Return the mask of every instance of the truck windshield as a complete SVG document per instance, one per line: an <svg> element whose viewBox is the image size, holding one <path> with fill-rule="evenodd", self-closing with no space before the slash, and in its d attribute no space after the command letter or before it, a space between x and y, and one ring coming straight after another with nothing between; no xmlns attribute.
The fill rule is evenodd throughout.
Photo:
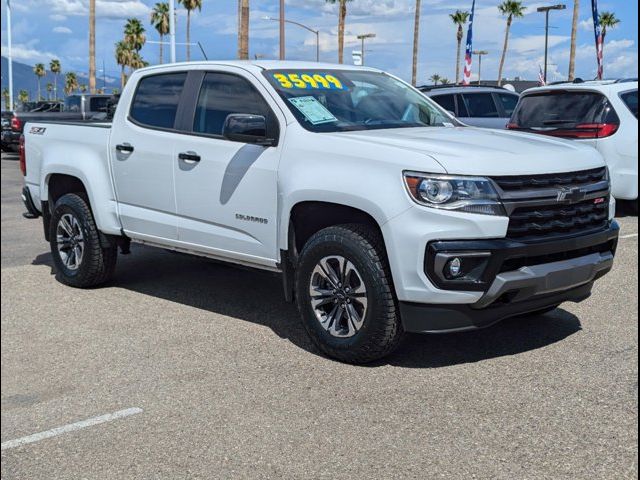
<svg viewBox="0 0 640 480"><path fill-rule="evenodd" d="M262 73L285 102L302 126L311 131L318 132L330 132L419 127L445 126L452 125L455 121L434 103L402 82L383 73L362 71L294 70L269 70Z"/></svg>

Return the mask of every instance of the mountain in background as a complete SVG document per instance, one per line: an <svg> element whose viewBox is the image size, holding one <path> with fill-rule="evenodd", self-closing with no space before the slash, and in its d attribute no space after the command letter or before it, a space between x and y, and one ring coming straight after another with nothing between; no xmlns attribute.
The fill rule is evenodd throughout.
<svg viewBox="0 0 640 480"><path fill-rule="evenodd" d="M13 73L14 97L17 98L19 90L25 90L29 92L29 96L31 100L35 100L37 96L38 83L37 78L33 72L33 67L13 60ZM101 88L106 87L106 92L110 93L113 88L120 88L120 83L119 79L107 76L104 80L99 73L96 80L97 88ZM8 59L2 55L1 60L1 89L8 88ZM54 83L54 76L51 72L47 71L47 75L41 78L41 93L44 98L48 98L46 88L47 83ZM64 77L65 73L63 64L63 72L58 77L58 97L64 96ZM85 72L75 72L78 78L78 83L88 85L88 74Z"/></svg>

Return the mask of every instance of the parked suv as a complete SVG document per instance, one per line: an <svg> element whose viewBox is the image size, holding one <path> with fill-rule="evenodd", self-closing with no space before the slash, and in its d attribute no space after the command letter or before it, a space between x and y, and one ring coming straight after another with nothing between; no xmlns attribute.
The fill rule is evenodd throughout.
<svg viewBox="0 0 640 480"><path fill-rule="evenodd" d="M465 124L484 128L505 129L520 97L518 94L502 88L494 87L469 86L459 87L441 86L443 87L420 87L421 91L445 109L453 114Z"/></svg>
<svg viewBox="0 0 640 480"><path fill-rule="evenodd" d="M524 92L508 126L511 130L529 132L573 140L595 147L604 157L610 169L613 195L618 199L630 200L637 213L638 205L638 84L636 79L630 80L561 84L531 89Z"/></svg>
<svg viewBox="0 0 640 480"><path fill-rule="evenodd" d="M130 241L280 273L287 301L297 301L303 325L311 338L327 356L358 364L381 358L395 349L404 332L453 332L486 327L508 317L549 310L567 301L579 302L589 297L595 282L612 268L619 233L605 161L593 148L531 135L466 127L410 85L380 70L339 65L295 62L226 62L179 63L136 70L127 83L111 123L38 122L27 125L20 163L25 177L24 202L42 217L59 281L83 289L107 282L114 273L119 248L128 254Z"/></svg>

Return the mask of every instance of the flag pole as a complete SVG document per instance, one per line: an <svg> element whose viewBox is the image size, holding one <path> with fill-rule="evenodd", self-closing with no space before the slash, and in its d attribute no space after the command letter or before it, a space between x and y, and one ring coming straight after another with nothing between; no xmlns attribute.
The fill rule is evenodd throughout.
<svg viewBox="0 0 640 480"><path fill-rule="evenodd" d="M14 106L13 85L13 78L12 55L12 37L11 14L11 5L10 0L7 0L6 10L7 28L8 65L8 76L9 98L10 110L13 110Z"/></svg>

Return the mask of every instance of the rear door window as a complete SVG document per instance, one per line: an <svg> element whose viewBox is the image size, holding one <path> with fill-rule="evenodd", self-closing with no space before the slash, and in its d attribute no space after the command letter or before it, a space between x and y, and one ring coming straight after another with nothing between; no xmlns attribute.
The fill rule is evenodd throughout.
<svg viewBox="0 0 640 480"><path fill-rule="evenodd" d="M454 95L441 95L437 96L431 97L433 100L446 110L454 113L456 112L455 99Z"/></svg>
<svg viewBox="0 0 640 480"><path fill-rule="evenodd" d="M130 117L133 121L141 125L156 128L173 129L182 91L187 75L186 73L171 73L144 77L139 83L131 106Z"/></svg>
<svg viewBox="0 0 640 480"><path fill-rule="evenodd" d="M501 105L504 110L506 116L511 117L517 105L519 98L519 96L511 94L499 93L497 96Z"/></svg>
<svg viewBox="0 0 640 480"><path fill-rule="evenodd" d="M638 118L638 91L627 92L620 95L623 101L636 118Z"/></svg>
<svg viewBox="0 0 640 480"><path fill-rule="evenodd" d="M511 121L519 127L527 129L534 128L538 129L571 128L581 124L610 123L618 121L617 115L605 96L597 92L577 91L551 91L528 95L522 98Z"/></svg>
<svg viewBox="0 0 640 480"><path fill-rule="evenodd" d="M468 117L475 118L499 118L499 113L492 94L490 93L471 93L467 94L462 94L463 101L468 111Z"/></svg>

